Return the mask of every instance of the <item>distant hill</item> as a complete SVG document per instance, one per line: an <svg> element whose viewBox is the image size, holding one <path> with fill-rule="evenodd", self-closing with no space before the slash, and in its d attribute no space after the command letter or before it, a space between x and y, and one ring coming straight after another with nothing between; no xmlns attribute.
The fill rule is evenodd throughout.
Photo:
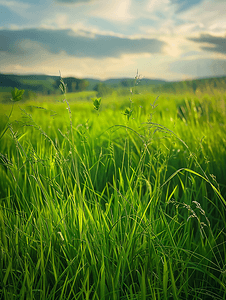
<svg viewBox="0 0 226 300"><path fill-rule="evenodd" d="M84 78L89 82L89 86L88 89L93 89L98 83L102 83L109 86L114 88L125 87L132 87L135 83L135 78L115 78L104 80L100 80L89 78ZM139 85L153 85L166 83L166 81L157 79L148 79L144 78L137 81L138 86Z"/></svg>
<svg viewBox="0 0 226 300"><path fill-rule="evenodd" d="M28 75L0 74L0 92L7 92L15 87L19 89L25 89L26 92L30 91L43 94L48 94L59 93L60 76L38 75L32 74ZM80 79L72 77L67 77L63 78L65 83L67 84L68 92L73 92L85 90L93 90L97 85L101 83L111 88L117 89L118 88L133 87L135 83L135 78L116 78L104 80L93 79L91 78ZM150 79L143 79L136 81L139 86L147 85L151 85L162 84L166 82L162 80Z"/></svg>
<svg viewBox="0 0 226 300"><path fill-rule="evenodd" d="M190 80L174 82L166 82L157 86L153 87L153 92L168 93L173 93L190 92L195 93L199 91L200 92L210 92L214 90L219 90L226 91L226 75L221 77L206 78L200 79Z"/></svg>
<svg viewBox="0 0 226 300"><path fill-rule="evenodd" d="M17 87L19 89L31 90L37 92L51 94L49 93L53 93L56 88L55 83L58 77L57 76L37 75L24 75L4 74L0 74L0 85L1 89L5 88L9 88L14 89L12 88Z"/></svg>
<svg viewBox="0 0 226 300"><path fill-rule="evenodd" d="M83 79L89 82L88 88L87 86L87 90L93 90L94 88L98 83L103 82L101 80L90 78L85 78Z"/></svg>
<svg viewBox="0 0 226 300"><path fill-rule="evenodd" d="M210 92L217 89L218 90L226 91L226 76L221 77L207 78L173 82L168 82L163 80L143 78L135 82L135 78L114 78L105 80L101 80L90 78L81 79L70 77L62 78L67 85L67 92L77 92L87 90L96 90L99 96L107 95L116 89L120 89L126 91L130 88L136 86L149 86L148 90L157 93L179 93L190 92L195 93L199 91L202 92ZM24 98L29 98L32 92L32 97L34 97L34 93L45 94L53 94L60 93L59 87L60 81L60 76L38 75L24 75L4 74L0 74L0 98L5 102L9 101L11 93L9 92L15 87L26 90Z"/></svg>
<svg viewBox="0 0 226 300"><path fill-rule="evenodd" d="M134 84L135 84L135 78L118 78L114 79L109 79L104 81L104 83L112 86L116 86L120 85L125 86L130 86ZM162 80L152 79L148 79L142 78L144 79L138 79L136 83L139 85L153 85L165 83L167 81Z"/></svg>
<svg viewBox="0 0 226 300"><path fill-rule="evenodd" d="M26 93L25 94L29 91L42 94L52 94L59 93L60 76L36 75L24 75L4 74L0 74L0 92L7 92L15 87L19 89L24 89ZM88 82L82 79L71 77L67 77L63 79L67 86L68 92L76 92L85 90L89 84Z"/></svg>

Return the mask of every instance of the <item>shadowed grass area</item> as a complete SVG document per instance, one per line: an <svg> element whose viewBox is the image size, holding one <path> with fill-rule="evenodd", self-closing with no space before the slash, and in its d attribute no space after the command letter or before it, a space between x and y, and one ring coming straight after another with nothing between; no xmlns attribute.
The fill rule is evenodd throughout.
<svg viewBox="0 0 226 300"><path fill-rule="evenodd" d="M1 129L8 122L6 133L2 137L0 147L1 166L0 171L0 265L1 298L8 299L224 299L226 295L225 200L226 154L225 93L213 96L203 95L199 97L192 95L159 95L149 94L131 95L131 99L113 96L101 100L100 106L95 111L92 100L75 102L69 95L62 96L65 102L37 101L15 104L9 123L7 117L1 118ZM11 107L5 104L1 113L9 115Z"/></svg>

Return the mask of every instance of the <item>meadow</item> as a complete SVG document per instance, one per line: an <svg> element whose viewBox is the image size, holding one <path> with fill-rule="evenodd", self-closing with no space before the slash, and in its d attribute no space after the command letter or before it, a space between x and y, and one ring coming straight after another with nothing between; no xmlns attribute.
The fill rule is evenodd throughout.
<svg viewBox="0 0 226 300"><path fill-rule="evenodd" d="M139 92L122 95L115 94L97 99L95 91L67 94L62 82L62 95L40 97L11 104L1 104L0 123L0 290L0 299L91 299L95 300L114 299L198 299L226 299L226 134L226 93L216 90L212 93L156 94L146 91L144 86Z"/></svg>

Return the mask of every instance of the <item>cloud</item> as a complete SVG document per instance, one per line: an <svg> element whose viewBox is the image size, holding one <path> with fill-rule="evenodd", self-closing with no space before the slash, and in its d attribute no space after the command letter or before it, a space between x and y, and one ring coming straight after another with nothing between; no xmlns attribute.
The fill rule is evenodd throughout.
<svg viewBox="0 0 226 300"><path fill-rule="evenodd" d="M53 75L58 75L60 70L63 76L73 76L81 78L91 77L104 79L114 77L130 77L135 76L137 68L143 70L141 75L157 77L164 76L164 72L159 75L158 62L158 57L162 57L161 53L164 43L155 39L144 39L140 38L134 39L125 36L121 38L116 36L98 35L93 34L91 37L82 36L83 32L76 33L71 30L48 30L28 29L26 30L0 30L0 72L5 73L15 73L20 74L39 73Z"/></svg>
<svg viewBox="0 0 226 300"><path fill-rule="evenodd" d="M70 8L72 8L72 4L77 4L82 5L84 16L87 20L87 17L94 17L106 20L113 22L116 21L125 23L136 18L135 16L131 14L130 10L132 6L132 0L78 0L55 0L55 2L62 5L69 6L70 4Z"/></svg>
<svg viewBox="0 0 226 300"><path fill-rule="evenodd" d="M177 12L178 11L179 12L187 10L196 5L197 5L203 1L204 0L171 0L171 3L176 4L178 8Z"/></svg>
<svg viewBox="0 0 226 300"><path fill-rule="evenodd" d="M15 1L12 1L0 0L0 5L8 7L14 10L22 9L26 9L30 8L30 5L27 3Z"/></svg>
<svg viewBox="0 0 226 300"><path fill-rule="evenodd" d="M147 55L143 54L135 55L137 54L125 54L118 58L105 57L103 58L93 58L87 57L83 58L67 56L67 53L62 52L58 54L51 54L43 48L37 45L36 46L38 47L35 52L26 59L26 55L22 56L16 52L14 55L4 52L0 52L0 57L1 73L32 74L40 74L59 75L59 69L63 77L72 76L80 78L85 78L90 77L104 79L115 77L130 77L135 76L137 68L139 65L139 59L147 60Z"/></svg>
<svg viewBox="0 0 226 300"><path fill-rule="evenodd" d="M56 2L64 4L69 4L84 3L89 3L94 1L92 0L55 0Z"/></svg>
<svg viewBox="0 0 226 300"><path fill-rule="evenodd" d="M204 0L198 5L196 5L192 7L188 10L178 13L178 16L185 22L192 22L197 25L200 29L200 31L211 34L215 33L215 34L219 33L221 34L225 33L226 27L226 18L225 1L216 0L212 1L208 0Z"/></svg>
<svg viewBox="0 0 226 300"><path fill-rule="evenodd" d="M6 7L7 8L18 15L23 16L25 15L28 10L31 6L30 4L16 1L14 1L0 0L0 6Z"/></svg>
<svg viewBox="0 0 226 300"><path fill-rule="evenodd" d="M192 20L188 18L190 17L185 18L181 17L181 15L178 9L181 5L188 1L182 0L149 0L146 5L146 11L148 15L146 13L146 22L144 23L142 19L137 22L140 30L147 34L154 36L168 37L172 37L174 38L180 36L184 36L192 32L200 32L202 29L197 22L197 20ZM186 8L188 12L193 8L192 4Z"/></svg>
<svg viewBox="0 0 226 300"><path fill-rule="evenodd" d="M226 76L226 60L222 59L210 59L206 58L208 59L197 59L189 60L191 59L178 61L169 64L169 70L174 73L186 75L194 78L195 77L209 77L222 76Z"/></svg>
<svg viewBox="0 0 226 300"><path fill-rule="evenodd" d="M131 13L132 1L133 0L107 0L109 1L103 0L99 0L95 2L95 5L91 6L89 11L87 11L87 15L93 17L95 17L108 20L109 21L126 23L136 19L136 17Z"/></svg>
<svg viewBox="0 0 226 300"><path fill-rule="evenodd" d="M161 12L163 13L169 10L170 6L170 0L149 0L147 3L146 8L148 11L149 12L153 12L151 13L157 12Z"/></svg>
<svg viewBox="0 0 226 300"><path fill-rule="evenodd" d="M208 51L214 52L218 52L224 54L226 54L226 36L224 37L219 37L208 34L201 34L200 37L194 38L190 38L189 40L199 43L203 44L204 43L209 45L207 46L201 46L201 49Z"/></svg>
<svg viewBox="0 0 226 300"><path fill-rule="evenodd" d="M9 53L14 54L18 52L22 55L24 50L20 47L25 47L26 51L31 51L32 47L32 43L34 44L33 48L37 47L37 44L41 46L49 52L53 54L64 52L71 56L82 57L119 57L124 54L151 53L161 53L165 43L157 39L144 39L146 38L133 39L126 37L122 38L115 36L96 35L92 38L87 36L87 32L76 32L68 29L62 30L38 29L26 29L22 30L0 30L0 42L1 46L0 50ZM24 46L29 43L29 47Z"/></svg>

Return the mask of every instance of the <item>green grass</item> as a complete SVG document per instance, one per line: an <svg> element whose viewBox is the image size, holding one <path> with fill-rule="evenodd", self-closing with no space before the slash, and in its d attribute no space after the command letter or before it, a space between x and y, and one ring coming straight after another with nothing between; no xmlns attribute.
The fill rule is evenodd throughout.
<svg viewBox="0 0 226 300"><path fill-rule="evenodd" d="M73 94L66 95L67 101L59 102L59 98L44 97L34 101L15 104L9 123L6 115L10 115L11 105L3 105L1 112L1 133L7 123L8 129L0 141L1 166L0 171L0 275L0 299L201 299L226 299L226 247L225 243L226 153L225 94L205 95L162 95L156 100L157 94L143 94L131 95L131 101L125 97L115 95L102 99L100 109L96 112L89 94L81 94L76 100Z"/></svg>

